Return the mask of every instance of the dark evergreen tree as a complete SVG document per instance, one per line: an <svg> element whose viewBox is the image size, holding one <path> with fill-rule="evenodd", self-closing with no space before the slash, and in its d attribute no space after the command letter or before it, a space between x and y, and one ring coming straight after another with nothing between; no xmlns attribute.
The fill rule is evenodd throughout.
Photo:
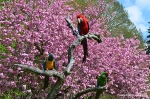
<svg viewBox="0 0 150 99"><path fill-rule="evenodd" d="M150 41L149 39L146 43L146 48L147 46L146 50L146 54L149 54L150 52ZM150 33L150 28L149 26L148 33ZM150 35L148 35L147 38L150 38ZM150 25L150 22L148 22L149 23Z"/></svg>

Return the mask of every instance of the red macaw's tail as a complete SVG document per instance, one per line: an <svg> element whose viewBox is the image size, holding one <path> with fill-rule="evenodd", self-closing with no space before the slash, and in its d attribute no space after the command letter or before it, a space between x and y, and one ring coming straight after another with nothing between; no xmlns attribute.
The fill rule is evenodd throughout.
<svg viewBox="0 0 150 99"><path fill-rule="evenodd" d="M49 80L49 76L45 76L44 83L44 88L45 90L48 86Z"/></svg>
<svg viewBox="0 0 150 99"><path fill-rule="evenodd" d="M88 57L88 48L87 44L87 40L86 37L83 41L82 39L81 45L83 45L84 55L82 63L83 62L87 61L86 60L87 55Z"/></svg>

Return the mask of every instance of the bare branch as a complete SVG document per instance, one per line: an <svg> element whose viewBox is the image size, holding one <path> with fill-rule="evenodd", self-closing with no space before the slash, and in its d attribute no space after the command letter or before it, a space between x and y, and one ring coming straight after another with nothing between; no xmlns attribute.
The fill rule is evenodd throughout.
<svg viewBox="0 0 150 99"><path fill-rule="evenodd" d="M61 74L55 70L44 70L46 71L39 69L39 68L27 65L19 64L13 64L15 65L23 68L37 74L45 76L56 76L57 78L64 79L64 75L62 74Z"/></svg>
<svg viewBox="0 0 150 99"><path fill-rule="evenodd" d="M81 43L81 42L84 38L93 39L97 40L98 43L102 42L99 34L89 34L82 36L78 37L76 41L74 41L72 45L69 47L68 54L68 64L66 69L65 74L70 74L70 71L73 66L73 65L75 61L73 54L73 52L76 46Z"/></svg>
<svg viewBox="0 0 150 99"><path fill-rule="evenodd" d="M69 13L66 19L67 24L68 22L67 26L72 30L74 36L75 34L77 37L80 36L79 34L74 27L72 21L70 19Z"/></svg>
<svg viewBox="0 0 150 99"><path fill-rule="evenodd" d="M60 90L64 82L64 80L60 79L58 79L54 86L51 88L50 92L46 98L47 99L55 99L55 97Z"/></svg>
<svg viewBox="0 0 150 99"><path fill-rule="evenodd" d="M34 43L34 45L36 48L40 53L40 55L43 55L44 51L42 48L41 49L37 43Z"/></svg>
<svg viewBox="0 0 150 99"><path fill-rule="evenodd" d="M100 88L97 87L93 88L89 88L80 92L75 95L72 99L76 99L83 95L84 94L91 92L103 91L107 89L106 88L105 86L103 87L98 87Z"/></svg>

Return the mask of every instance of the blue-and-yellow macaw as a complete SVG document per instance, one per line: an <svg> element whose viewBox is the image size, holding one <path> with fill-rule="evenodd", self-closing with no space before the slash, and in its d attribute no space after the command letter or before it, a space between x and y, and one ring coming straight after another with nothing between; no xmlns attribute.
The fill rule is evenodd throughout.
<svg viewBox="0 0 150 99"><path fill-rule="evenodd" d="M87 34L89 31L89 25L87 20L84 15L81 14L77 15L77 17L78 22L77 26L79 34L80 35L82 36ZM83 39L81 43L83 46L84 53L83 62L87 61L86 60L86 56L88 56L88 51L87 40L85 37L84 41Z"/></svg>
<svg viewBox="0 0 150 99"><path fill-rule="evenodd" d="M56 69L56 62L54 58L54 56L51 52L51 54L49 54L49 56L45 58L45 59L43 63L43 67L44 71L47 70L51 70ZM45 76L44 85L44 89L48 87L48 85L49 77L47 76Z"/></svg>

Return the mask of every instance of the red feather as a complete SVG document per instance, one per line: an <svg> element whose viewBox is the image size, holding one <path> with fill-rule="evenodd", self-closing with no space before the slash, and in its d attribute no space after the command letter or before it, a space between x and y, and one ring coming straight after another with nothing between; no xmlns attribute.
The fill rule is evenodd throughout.
<svg viewBox="0 0 150 99"><path fill-rule="evenodd" d="M76 16L78 17L76 18L81 18L82 20L82 22L77 24L80 26L80 35L86 35L89 31L89 26L88 21L84 15L80 14Z"/></svg>
<svg viewBox="0 0 150 99"><path fill-rule="evenodd" d="M77 20L79 18L80 23L79 21L78 24L78 31L80 35L86 35L89 31L89 27L88 20L85 18L86 17L81 14L80 14L78 15L77 16ZM87 61L86 60L86 56L88 56L88 49L87 40L85 37L84 41L83 39L81 43L83 46L84 53L83 62Z"/></svg>

